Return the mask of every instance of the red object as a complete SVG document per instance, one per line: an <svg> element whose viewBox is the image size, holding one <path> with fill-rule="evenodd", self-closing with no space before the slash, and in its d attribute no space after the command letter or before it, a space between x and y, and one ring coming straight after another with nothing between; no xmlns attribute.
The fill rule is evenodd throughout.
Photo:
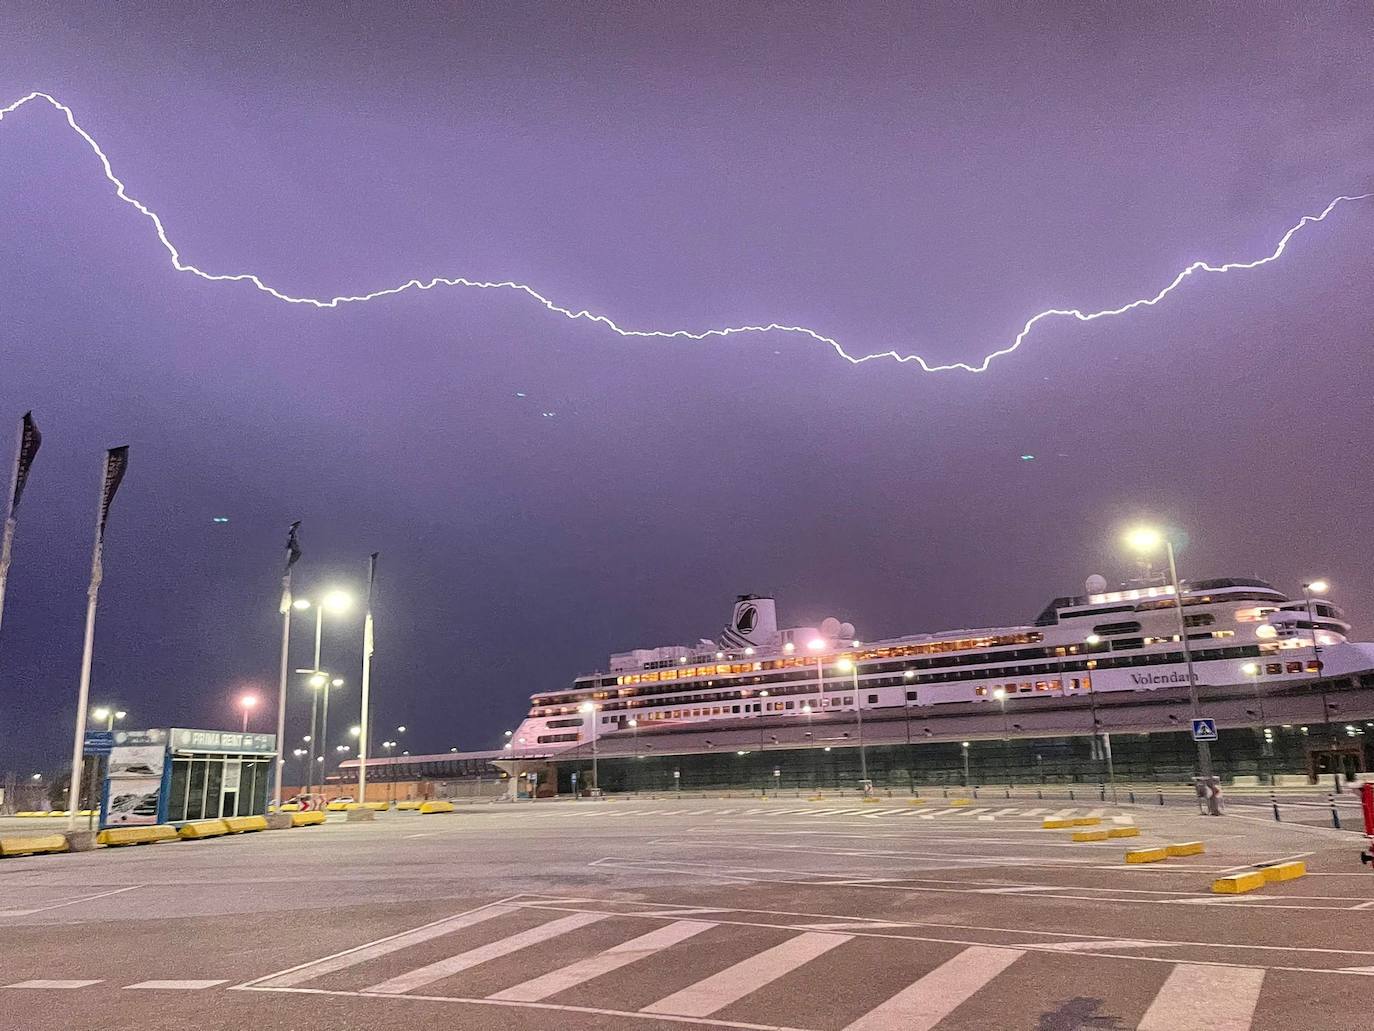
<svg viewBox="0 0 1374 1031"><path fill-rule="evenodd" d="M1365 834L1374 839L1374 784L1367 782L1361 784L1361 800L1363 813Z"/></svg>

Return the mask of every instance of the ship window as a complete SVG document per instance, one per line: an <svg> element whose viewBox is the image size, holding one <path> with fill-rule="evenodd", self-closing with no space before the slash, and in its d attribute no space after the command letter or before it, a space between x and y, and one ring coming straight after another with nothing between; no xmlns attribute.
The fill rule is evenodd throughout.
<svg viewBox="0 0 1374 1031"><path fill-rule="evenodd" d="M785 709L790 710L794 709L795 705L794 701L789 701L785 703Z"/></svg>
<svg viewBox="0 0 1374 1031"><path fill-rule="evenodd" d="M845 696L843 699L843 704L848 705L852 705L854 700L852 696Z"/></svg>
<svg viewBox="0 0 1374 1031"><path fill-rule="evenodd" d="M1265 667L1266 674L1281 674L1283 668L1281 663L1268 663Z"/></svg>
<svg viewBox="0 0 1374 1031"><path fill-rule="evenodd" d="M981 686L975 689L975 694L979 696L985 696L988 694L988 690L986 686ZM910 698L910 693L908 693L908 694Z"/></svg>
<svg viewBox="0 0 1374 1031"><path fill-rule="evenodd" d="M915 691L907 691L906 694L906 699L910 702L914 702L918 700L918 693Z"/></svg>
<svg viewBox="0 0 1374 1031"><path fill-rule="evenodd" d="M1126 621L1122 622L1098 624L1093 627L1093 632L1102 636L1129 633L1139 633L1142 625L1137 621Z"/></svg>
<svg viewBox="0 0 1374 1031"><path fill-rule="evenodd" d="M1208 613L1197 613L1185 615L1185 625L1189 627L1209 626L1215 623L1215 615Z"/></svg>
<svg viewBox="0 0 1374 1031"><path fill-rule="evenodd" d="M742 708L738 705L733 705L731 709L732 714L739 714Z"/></svg>
<svg viewBox="0 0 1374 1031"><path fill-rule="evenodd" d="M1291 673L1299 673L1303 671L1303 663L1300 661L1291 661L1286 664L1286 672Z"/></svg>
<svg viewBox="0 0 1374 1031"><path fill-rule="evenodd" d="M873 705L878 703L878 694L869 694L867 697L867 704Z"/></svg>

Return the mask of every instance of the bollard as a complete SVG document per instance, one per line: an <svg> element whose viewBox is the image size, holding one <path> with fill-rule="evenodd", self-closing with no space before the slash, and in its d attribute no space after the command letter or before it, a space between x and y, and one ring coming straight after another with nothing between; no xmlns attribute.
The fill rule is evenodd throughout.
<svg viewBox="0 0 1374 1031"><path fill-rule="evenodd" d="M1132 788L1129 793L1129 801L1133 806L1136 802L1135 794Z"/></svg>
<svg viewBox="0 0 1374 1031"><path fill-rule="evenodd" d="M1271 806L1275 822L1281 822L1280 812L1278 807L1275 793L1271 791L1270 800L1271 798Z"/></svg>
<svg viewBox="0 0 1374 1031"><path fill-rule="evenodd" d="M1070 787L1068 792L1068 796L1070 801L1074 801L1075 799L1074 791L1072 787Z"/></svg>
<svg viewBox="0 0 1374 1031"><path fill-rule="evenodd" d="M977 800L978 797L978 790L976 786L972 789L972 797Z"/></svg>
<svg viewBox="0 0 1374 1031"><path fill-rule="evenodd" d="M1329 794L1328 797L1333 827L1334 829L1341 830L1341 825L1339 815L1335 803L1333 794Z"/></svg>
<svg viewBox="0 0 1374 1031"><path fill-rule="evenodd" d="M1038 788L1037 789L1037 800L1043 800L1043 790Z"/></svg>
<svg viewBox="0 0 1374 1031"><path fill-rule="evenodd" d="M1164 806L1164 797L1162 793L1162 790L1158 790L1158 803L1160 806Z"/></svg>
<svg viewBox="0 0 1374 1031"><path fill-rule="evenodd" d="M1105 795L1106 793L1105 784L1099 783L1099 802L1105 802Z"/></svg>
<svg viewBox="0 0 1374 1031"><path fill-rule="evenodd" d="M948 788L947 787L943 789L943 797L948 798L949 796Z"/></svg>
<svg viewBox="0 0 1374 1031"><path fill-rule="evenodd" d="M1010 793L1010 786L1006 787L1004 797L1009 800L1011 796Z"/></svg>

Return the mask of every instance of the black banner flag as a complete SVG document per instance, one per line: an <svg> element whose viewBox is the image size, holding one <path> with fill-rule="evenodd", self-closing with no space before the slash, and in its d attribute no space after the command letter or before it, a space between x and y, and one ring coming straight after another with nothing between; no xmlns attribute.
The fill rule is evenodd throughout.
<svg viewBox="0 0 1374 1031"><path fill-rule="evenodd" d="M19 451L17 461L13 493L11 501L11 514L17 509L21 499L33 461L41 445L42 437L30 412L23 415Z"/></svg>
<svg viewBox="0 0 1374 1031"><path fill-rule="evenodd" d="M127 470L129 448L127 445L108 449L107 454L98 528L98 539L102 541L110 507Z"/></svg>

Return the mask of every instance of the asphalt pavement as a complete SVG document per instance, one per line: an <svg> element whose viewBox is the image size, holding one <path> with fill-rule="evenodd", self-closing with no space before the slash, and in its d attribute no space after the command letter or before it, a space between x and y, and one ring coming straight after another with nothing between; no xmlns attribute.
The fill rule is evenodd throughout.
<svg viewBox="0 0 1374 1031"><path fill-rule="evenodd" d="M1366 1027L1374 963L1374 873L1358 864L1359 836L1245 816L1206 819L1179 808L972 798L881 802L737 799L556 801L464 807L452 815L382 814L374 821L101 851L0 861L0 1026L13 1028L298 1029L406 1027L541 1029L791 1028L812 1031L1141 1028L1165 1031ZM1214 878L1292 859L1307 863L1308 875L1234 897L1211 894ZM1098 819L1098 828L1140 828L1140 836L1074 843L1071 829L1043 830L1047 815ZM1127 848L1203 840L1205 854L1140 865L1124 863Z"/></svg>

